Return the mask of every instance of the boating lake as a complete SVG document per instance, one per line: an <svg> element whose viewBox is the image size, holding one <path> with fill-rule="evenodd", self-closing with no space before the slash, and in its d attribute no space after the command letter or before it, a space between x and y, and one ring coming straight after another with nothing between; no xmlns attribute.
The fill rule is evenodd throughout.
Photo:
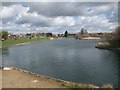
<svg viewBox="0 0 120 90"><path fill-rule="evenodd" d="M95 45L100 41L98 40L86 40L66 39L60 39L58 40L52 40L39 42L31 44L24 45L22 46L18 46L0 49L2 51L1 56L2 54L2 66L10 66L19 68L27 70L31 72L32 72L48 76L55 78L71 81L76 82L83 83L94 84L100 86L107 83L110 83L114 85L114 87L118 87L118 81L119 77L118 76L118 72L120 67L118 67L119 62L120 62L118 58L118 51L102 50L95 48Z"/></svg>

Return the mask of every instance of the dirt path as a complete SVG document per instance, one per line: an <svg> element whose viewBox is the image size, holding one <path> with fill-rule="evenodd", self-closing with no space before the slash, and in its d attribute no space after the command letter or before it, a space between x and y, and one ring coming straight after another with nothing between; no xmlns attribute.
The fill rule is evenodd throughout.
<svg viewBox="0 0 120 90"><path fill-rule="evenodd" d="M34 75L21 71L14 69L8 70L4 70L0 69L0 77L3 77L1 78L0 79L0 83L2 80L2 88L61 88L62 86L62 82L57 81L55 80L40 76Z"/></svg>
<svg viewBox="0 0 120 90"><path fill-rule="evenodd" d="M3 84L1 85L0 86L0 88L66 88L68 90L69 90L68 88L77 88L75 87L80 88L100 88L96 86L91 84L83 84L71 82L62 80L49 77L41 75L40 75L30 72L17 68L9 67L3 67L5 68L0 68L0 84Z"/></svg>

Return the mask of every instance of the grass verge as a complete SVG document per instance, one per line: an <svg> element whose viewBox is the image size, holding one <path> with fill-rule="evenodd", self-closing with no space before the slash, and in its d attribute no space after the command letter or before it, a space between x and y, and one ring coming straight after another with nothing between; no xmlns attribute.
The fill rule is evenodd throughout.
<svg viewBox="0 0 120 90"><path fill-rule="evenodd" d="M0 41L0 47L6 47L13 46L18 44L27 43L37 42L47 40L49 40L49 38L45 38L41 39L35 38L30 39L28 38L20 38L16 40L14 40L14 39L2 41Z"/></svg>

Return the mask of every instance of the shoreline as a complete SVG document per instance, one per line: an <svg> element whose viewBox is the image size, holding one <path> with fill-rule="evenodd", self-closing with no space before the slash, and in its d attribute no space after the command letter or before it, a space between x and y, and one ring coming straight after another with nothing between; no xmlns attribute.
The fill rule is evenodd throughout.
<svg viewBox="0 0 120 90"><path fill-rule="evenodd" d="M61 79L53 78L48 76L42 75L35 73L22 69L14 67L0 67L0 73L3 73L1 74L0 75L3 75L0 77L2 77L0 81L2 80L2 88L66 88L70 89L74 88L72 89L77 88L87 88L85 89L89 88L97 90L101 90L101 89L105 88L105 90L113 90L113 86L110 84L106 84L101 87L95 86L97 85L89 84L85 84L77 83L69 81L66 81Z"/></svg>
<svg viewBox="0 0 120 90"><path fill-rule="evenodd" d="M4 48L11 47L21 46L34 43L42 41L51 40L57 40L55 39L48 38L46 39L40 39L42 40L28 42L15 44L13 45L4 46L0 46L0 49ZM83 40L87 40L85 41L90 40L99 40L97 39L80 39ZM61 39L61 38L60 37L60 39ZM2 41L1 40L1 42L2 42Z"/></svg>
<svg viewBox="0 0 120 90"><path fill-rule="evenodd" d="M76 88L76 86L80 86L77 88L98 88L100 87L90 84L84 84L76 83L68 81L62 80L63 79L58 79L47 76L42 75L30 72L29 71L14 67L2 67L1 66L0 71L2 71L2 79L3 77L2 81L3 79L2 84L3 88ZM25 83L26 81L26 85L24 85ZM26 79L21 79L24 78Z"/></svg>

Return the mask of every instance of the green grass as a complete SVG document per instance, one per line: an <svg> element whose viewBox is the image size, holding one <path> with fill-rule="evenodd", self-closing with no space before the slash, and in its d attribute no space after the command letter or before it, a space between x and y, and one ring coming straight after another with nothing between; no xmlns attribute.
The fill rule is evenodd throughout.
<svg viewBox="0 0 120 90"><path fill-rule="evenodd" d="M0 46L5 47L12 46L18 44L24 43L33 42L41 41L48 40L50 38L45 38L41 39L35 38L30 39L28 38L20 38L16 40L12 39L10 40L0 41Z"/></svg>

